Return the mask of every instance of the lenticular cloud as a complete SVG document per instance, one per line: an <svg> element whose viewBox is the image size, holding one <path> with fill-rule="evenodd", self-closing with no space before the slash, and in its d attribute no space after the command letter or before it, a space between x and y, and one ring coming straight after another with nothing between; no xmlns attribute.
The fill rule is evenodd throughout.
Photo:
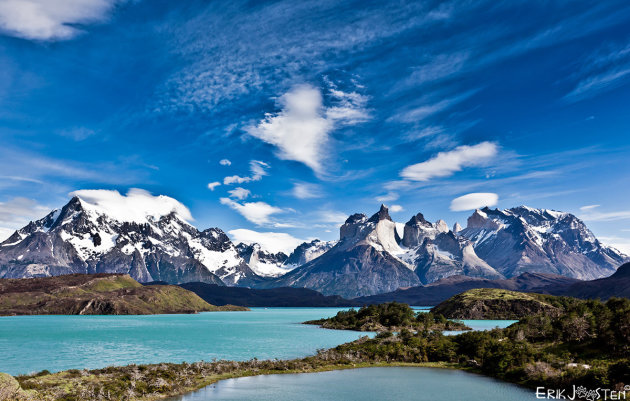
<svg viewBox="0 0 630 401"><path fill-rule="evenodd" d="M69 193L70 195L79 197L87 208L101 214L105 214L118 221L142 223L147 221L149 217L156 219L174 212L180 217L187 221L192 221L193 219L189 209L181 203L170 197L162 195L156 196L142 189L133 188L128 191L126 195L121 195L117 190L80 190Z"/></svg>

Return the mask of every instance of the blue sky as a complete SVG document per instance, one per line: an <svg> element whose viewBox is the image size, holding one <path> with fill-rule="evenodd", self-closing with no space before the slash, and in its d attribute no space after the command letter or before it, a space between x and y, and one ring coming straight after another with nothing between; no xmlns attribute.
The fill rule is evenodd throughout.
<svg viewBox="0 0 630 401"><path fill-rule="evenodd" d="M486 204L502 208L522 205L567 211L580 215L602 240L630 253L630 45L630 4L624 1L590 2L365 2L252 2L72 0L4 0L0 2L0 231L3 235L69 200L69 193L78 189L142 190L174 197L191 209L195 226L286 233L286 238L337 238L339 224L350 212L374 213L382 202L390 206L395 220L406 222L412 214L423 212L428 219L464 223L474 207Z"/></svg>

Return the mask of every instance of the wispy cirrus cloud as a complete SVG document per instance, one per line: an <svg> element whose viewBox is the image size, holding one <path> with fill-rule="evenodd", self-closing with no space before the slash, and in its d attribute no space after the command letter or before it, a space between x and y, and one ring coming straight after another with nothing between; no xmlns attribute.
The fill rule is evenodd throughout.
<svg viewBox="0 0 630 401"><path fill-rule="evenodd" d="M40 204L35 200L22 197L16 197L4 202L0 202L0 241L2 241L10 236L15 230L25 226L29 222L43 217L50 212L50 208Z"/></svg>
<svg viewBox="0 0 630 401"><path fill-rule="evenodd" d="M298 199L310 199L319 198L323 196L323 190L319 185L310 183L300 182L296 182L292 188L291 192L294 197Z"/></svg>
<svg viewBox="0 0 630 401"><path fill-rule="evenodd" d="M579 80L573 89L563 98L570 102L576 102L596 95L602 92L630 83L630 44L625 44L608 50L604 52L600 52L588 58L585 62L581 72L578 74Z"/></svg>
<svg viewBox="0 0 630 401"><path fill-rule="evenodd" d="M124 160L117 162L101 162L85 163L54 158L35 153L7 147L8 148L0 148L0 170L4 173L2 177L16 181L44 184L48 183L51 179L70 179L78 181L88 181L98 183L132 184L146 174L138 169L142 164L136 160Z"/></svg>
<svg viewBox="0 0 630 401"><path fill-rule="evenodd" d="M469 98L475 94L478 90L472 90L461 94L444 99L442 98L436 100L436 95L428 96L421 100L421 105L401 112L393 116L390 120L408 123L416 123L421 121L438 113L445 111Z"/></svg>
<svg viewBox="0 0 630 401"><path fill-rule="evenodd" d="M591 209L587 209L584 213L579 216L582 220L587 221L610 221L623 220L630 219L630 210L623 210L606 212L602 212L595 210Z"/></svg>
<svg viewBox="0 0 630 401"><path fill-rule="evenodd" d="M328 56L352 55L374 46L383 40L418 27L428 27L452 17L452 10L446 6L413 2L396 7L367 6L344 8L345 22L339 24L338 3L332 2L299 3L283 1L243 9L243 2L236 1L221 6L219 13L214 5L208 5L204 10L198 10L181 24L162 26L163 31L169 32L168 41L174 53L195 61L176 72L158 89L157 103L152 109L161 113L197 109L212 111L228 100L233 100L250 93L270 90L270 81L277 87L287 89L299 82L306 82L328 72L330 65L324 61Z"/></svg>

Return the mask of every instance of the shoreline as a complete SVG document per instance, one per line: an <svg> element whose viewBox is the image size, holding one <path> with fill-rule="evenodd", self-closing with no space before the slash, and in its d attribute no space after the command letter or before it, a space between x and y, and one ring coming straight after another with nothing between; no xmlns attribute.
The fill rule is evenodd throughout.
<svg viewBox="0 0 630 401"><path fill-rule="evenodd" d="M232 361L202 362L173 364L169 363L115 366L92 370L79 370L73 369L52 373L41 372L31 375L10 376L20 385L19 390L8 399L23 400L53 400L60 396L67 400L78 400L103 394L110 396L107 390L86 394L87 387L91 384L99 383L101 389L107 388L111 390L123 382L134 387L133 381L126 380L133 376L134 372L161 369L166 373L201 365L218 367L226 365L235 369L227 372L195 375L188 384L171 390L171 385L176 383L161 382L161 392L153 392L131 399L141 401L153 401L169 399L183 396L224 380L267 375L319 373L340 370L382 367L407 367L451 369L479 373L457 363L441 362L366 362L318 364L324 362L317 356L310 356L302 359L284 360L254 360L240 362ZM288 367L296 364L301 366L292 368ZM63 389L64 394L60 394L59 389Z"/></svg>
<svg viewBox="0 0 630 401"><path fill-rule="evenodd" d="M475 373L456 364L436 362L410 363L400 362L367 362L351 365L345 365L339 364L323 366L319 368L305 371L301 370L278 371L274 370L267 372L251 372L253 374L248 374L249 372L243 372L243 374L225 375L225 377L217 377L213 378L206 384L183 393L166 397L142 399L142 401L151 401L179 397L202 389L210 385L229 379L237 379L247 377L298 374L305 374L320 373L334 371L369 368L386 367L406 367L423 368L446 369L467 371L471 373Z"/></svg>

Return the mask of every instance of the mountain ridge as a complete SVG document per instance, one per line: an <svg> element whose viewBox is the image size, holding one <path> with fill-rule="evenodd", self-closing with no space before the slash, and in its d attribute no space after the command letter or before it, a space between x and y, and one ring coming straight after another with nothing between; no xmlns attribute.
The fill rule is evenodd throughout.
<svg viewBox="0 0 630 401"><path fill-rule="evenodd" d="M80 195L88 192L84 200L77 194L64 206L21 228L0 244L0 277L34 277L78 273L126 273L141 282L163 281L171 283L204 282L211 284L258 288L270 288L287 286L309 288L327 295L339 295L345 298L364 297L432 283L457 275L489 280L512 279L530 271L591 280L611 275L629 257L601 243L581 220L569 213L520 206L509 209L476 209L469 218L465 229L455 223L451 230L442 219L431 224L422 213L415 214L403 225L393 221L385 204L371 216L360 213L351 214L339 230L339 241L314 241L301 243L290 254L266 252L259 244L234 244L220 228L210 228L200 231L186 220L191 218L185 207L175 200L164 196L156 197L159 203L145 210L142 203L123 208L111 203L103 204L90 197L89 191L78 191Z"/></svg>

